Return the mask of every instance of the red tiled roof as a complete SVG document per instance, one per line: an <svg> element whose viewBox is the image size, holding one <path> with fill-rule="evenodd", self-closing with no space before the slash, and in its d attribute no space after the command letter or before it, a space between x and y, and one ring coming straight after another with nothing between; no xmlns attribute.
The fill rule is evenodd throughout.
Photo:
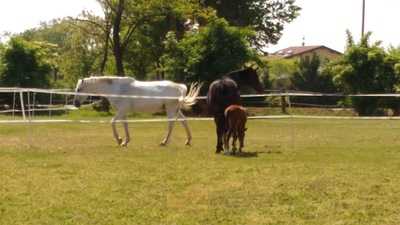
<svg viewBox="0 0 400 225"><path fill-rule="evenodd" d="M338 54L342 54L342 53L322 45L318 45L314 46L300 46L290 47L283 49L271 54L271 55L283 57L284 58L288 58L303 54L309 52L313 51L320 48L324 48L328 49L328 50Z"/></svg>

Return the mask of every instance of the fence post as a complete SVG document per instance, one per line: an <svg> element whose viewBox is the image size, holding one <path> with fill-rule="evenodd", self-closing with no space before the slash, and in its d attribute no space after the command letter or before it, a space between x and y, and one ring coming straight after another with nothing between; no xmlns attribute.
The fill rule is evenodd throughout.
<svg viewBox="0 0 400 225"><path fill-rule="evenodd" d="M287 90L282 89L284 90L281 90L281 112L284 114L288 114L287 109L286 94L285 95L286 91Z"/></svg>
<svg viewBox="0 0 400 225"><path fill-rule="evenodd" d="M20 93L20 99L21 109L24 122L26 119L25 109L24 104L23 95L23 91L18 92Z"/></svg>

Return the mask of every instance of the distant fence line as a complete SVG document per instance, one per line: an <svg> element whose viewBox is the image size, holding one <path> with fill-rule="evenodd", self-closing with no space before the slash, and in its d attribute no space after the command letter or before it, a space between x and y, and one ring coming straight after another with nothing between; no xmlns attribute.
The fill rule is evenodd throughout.
<svg viewBox="0 0 400 225"><path fill-rule="evenodd" d="M157 96L128 95L106 94L75 92L70 89L49 89L27 88L0 88L0 93L36 93L51 94L73 96L89 96L106 97L125 98L148 99L179 99L179 97ZM267 90L276 93L256 94L251 94L241 95L242 98L265 97L400 97L400 93L383 93L355 94L333 93L319 93L309 92L287 91L283 91L279 92L279 90ZM206 96L200 96L196 99L206 99Z"/></svg>
<svg viewBox="0 0 400 225"><path fill-rule="evenodd" d="M54 122L79 122L83 123L94 122L102 122L100 121L72 120L33 120L32 117L35 112L39 112L48 111L50 118L53 111L68 111L76 108L70 105L69 96L89 96L102 97L148 99L179 99L178 97L158 96L121 95L111 94L83 93L77 93L70 89L49 89L27 88L20 88L16 87L8 88L0 88L0 93L9 93L13 94L12 106L0 112L0 114L8 114L12 113L13 118L15 118L15 113L21 113L23 120L6 120L0 121L0 123L14 123L33 122L44 123L49 121ZM286 104L290 109L292 105L303 105L300 103L290 103L290 97L400 97L400 93L379 94L354 94L332 93L323 93L303 92L293 91L271 90L266 90L273 93L240 95L243 98L254 98L277 97L281 98L282 113L286 114ZM281 115L277 116L258 116L248 117L251 119L284 119L288 118L319 119L359 119L363 120L386 119L400 119L400 117L385 116L381 117L366 117L344 116L312 116L290 115ZM38 94L49 94L49 104L36 104L35 97ZM128 120L128 122L150 122L169 121L166 119L157 119L145 120L142 119L138 120ZM53 97L55 95L61 95L65 96L65 100L60 104L54 104L55 100ZM207 120L210 118L206 118L192 118L189 120ZM318 106L314 104L303 104L309 107ZM206 96L200 96L196 99L206 99ZM20 105L20 109L15 109L18 102ZM318 107L322 107L320 104Z"/></svg>

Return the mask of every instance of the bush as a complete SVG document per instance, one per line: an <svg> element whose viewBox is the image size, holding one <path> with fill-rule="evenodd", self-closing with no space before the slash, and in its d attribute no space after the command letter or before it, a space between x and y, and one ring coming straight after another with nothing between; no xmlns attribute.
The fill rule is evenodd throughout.
<svg viewBox="0 0 400 225"><path fill-rule="evenodd" d="M332 65L330 69L335 75L334 82L346 93L351 94L390 93L396 92L400 79L399 73L396 70L396 66L399 65L400 57L396 57L396 54L389 54L381 47L379 42L372 44L369 43L370 33L364 36L359 44L355 44L349 32L348 35L348 47L345 53L343 60ZM351 98L353 106L358 113L363 116L381 114L381 108L391 108L396 112L398 103L392 101L394 99L386 99L371 97L354 97Z"/></svg>
<svg viewBox="0 0 400 225"><path fill-rule="evenodd" d="M3 65L0 76L1 83L6 86L21 87L33 87L40 88L49 87L50 84L49 77L51 70L51 65L46 60L42 49L37 45L18 38L12 38L9 42L4 51L4 54L1 60Z"/></svg>

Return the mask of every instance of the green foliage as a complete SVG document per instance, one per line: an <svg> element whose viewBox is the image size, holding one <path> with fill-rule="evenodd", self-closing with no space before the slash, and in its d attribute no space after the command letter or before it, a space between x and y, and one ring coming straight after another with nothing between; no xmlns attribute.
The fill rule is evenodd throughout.
<svg viewBox="0 0 400 225"><path fill-rule="evenodd" d="M228 0L202 0L203 4L216 9L218 16L226 19L232 26L246 27L250 27L254 28L257 34L254 39L254 44L259 47L263 47L270 43L276 43L281 37L284 25L294 20L299 14L301 8L295 5L295 0L242 0L238 1Z"/></svg>
<svg viewBox="0 0 400 225"><path fill-rule="evenodd" d="M311 57L301 57L297 63L297 70L293 74L291 80L293 85L296 90L314 92L328 93L332 93L337 91L333 82L333 77L328 73L321 73L323 65L322 65L320 57L315 54Z"/></svg>
<svg viewBox="0 0 400 225"><path fill-rule="evenodd" d="M46 49L39 43L28 42L18 38L12 38L7 44L5 49L3 51L3 56L1 59L3 65L1 71L0 78L2 85L8 86L25 87L48 87L50 83L49 78L51 70L51 65L46 59Z"/></svg>
<svg viewBox="0 0 400 225"><path fill-rule="evenodd" d="M4 44L0 42L0 74L3 74L4 68L4 62L3 58L4 58L5 49L6 49ZM1 82L0 84L1 86Z"/></svg>
<svg viewBox="0 0 400 225"><path fill-rule="evenodd" d="M295 60L286 59L282 59L278 58L280 59L273 59L269 60L267 64L268 66L268 77L263 77L263 82L266 87L270 82L270 86L274 89L283 89L287 90L292 88L292 83L290 78L297 68Z"/></svg>
<svg viewBox="0 0 400 225"><path fill-rule="evenodd" d="M226 15L211 1L185 0L137 0L133 1L121 0L97 0L103 10L104 16L96 16L84 11L79 18L64 18L41 24L40 27L28 30L17 36L31 43L42 43L40 49L45 49L44 58L50 69L48 80L48 85L55 87L73 87L79 78L93 74L128 74L139 79L170 79L184 81L204 80L208 82L215 79L219 75L235 69L241 68L246 62L253 61L259 62L255 52L252 48L255 44L254 39L260 44L264 39L268 44L277 41L284 24L296 17L299 9L292 0L272 1L247 0L238 2L236 6L244 9L243 14L238 17ZM200 30L191 30L188 21L200 24ZM217 15L227 18L232 26L222 19L217 19ZM223 5L235 6L226 1L222 1Z"/></svg>
<svg viewBox="0 0 400 225"><path fill-rule="evenodd" d="M52 85L56 87L73 87L78 79L86 76L99 70L99 61L103 44L99 38L91 33L97 32L97 27L93 26L81 21L77 21L67 18L60 20L55 20L48 23L42 23L40 27L26 31L19 36L31 42L44 42L53 44L51 61L53 77Z"/></svg>
<svg viewBox="0 0 400 225"><path fill-rule="evenodd" d="M168 34L166 44L167 53L163 56L162 60L167 78L174 80L187 82L198 81L204 81L208 83L217 78L217 76L242 67L247 62L253 60L258 60L255 52L251 49L248 41L254 34L251 30L229 26L227 22L223 19L214 18L210 20L209 24L201 29L198 33L194 32L187 35L179 42L173 32Z"/></svg>
<svg viewBox="0 0 400 225"><path fill-rule="evenodd" d="M341 89L347 93L355 94L364 93L362 94L375 93L392 93L396 91L396 88L400 80L400 75L395 71L399 61L396 57L396 53L389 54L381 47L379 42L371 44L369 40L372 33L367 34L361 39L360 43L354 43L354 42L350 34L348 32L348 46L343 59L339 62L332 65L330 70L335 72L334 80ZM360 115L370 115L379 113L378 107L388 107L397 108L395 103L385 100L381 100L372 97L368 98L353 97L352 102L355 108Z"/></svg>
<svg viewBox="0 0 400 225"><path fill-rule="evenodd" d="M196 5L186 1L178 1L154 1L149 9L155 16L144 21L136 30L132 37L135 41L128 44L126 54L125 68L127 69L128 73L141 80L154 78L159 79L163 78L160 60L165 51L165 47L164 43L168 32L172 31L176 33L178 37L182 38L184 31L184 24L189 14L193 16Z"/></svg>
<svg viewBox="0 0 400 225"><path fill-rule="evenodd" d="M335 86L333 82L333 76L329 73L322 73L324 66L319 56L314 54L310 57L306 56L299 59L296 63L296 70L290 78L294 89L300 91L312 92L325 93L333 93L337 92L337 88ZM295 97L291 100L298 102L312 104L336 104L338 100L337 98L305 97Z"/></svg>

